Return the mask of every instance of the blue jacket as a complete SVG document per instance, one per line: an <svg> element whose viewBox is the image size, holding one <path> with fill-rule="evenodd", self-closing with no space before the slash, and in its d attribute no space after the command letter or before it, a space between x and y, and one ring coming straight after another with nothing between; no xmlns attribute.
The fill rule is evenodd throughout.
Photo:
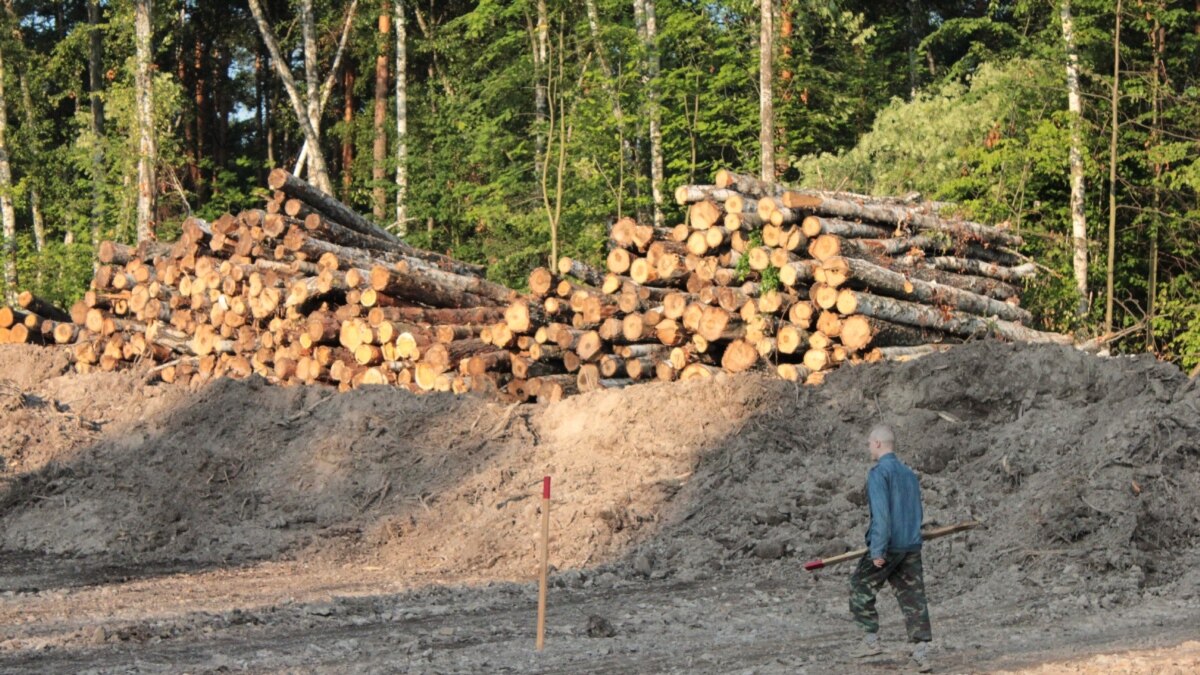
<svg viewBox="0 0 1200 675"><path fill-rule="evenodd" d="M889 453L880 458L868 473L867 488L871 519L866 539L871 559L886 558L886 552L909 552L920 551L922 544L921 526L923 519L923 510L918 479L914 472L893 454Z"/></svg>

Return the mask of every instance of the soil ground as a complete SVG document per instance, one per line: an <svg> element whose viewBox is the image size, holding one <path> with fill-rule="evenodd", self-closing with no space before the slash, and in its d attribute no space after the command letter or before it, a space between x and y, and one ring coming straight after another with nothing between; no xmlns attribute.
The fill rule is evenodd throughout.
<svg viewBox="0 0 1200 675"><path fill-rule="evenodd" d="M886 592L880 604L888 653L864 662L848 656L859 637L846 612L847 566L806 574L803 561L860 546L866 522L864 430L881 418L897 428L900 456L920 473L930 525L977 518L980 528L925 547L938 672L1196 672L1200 665L1200 385L1150 357L1097 358L1067 349L981 342L910 363L841 369L816 389L752 375L704 383L652 384L579 396L551 406L507 406L475 397L425 396L372 387L342 395L318 388L275 388L258 381L216 383L198 391L147 382L141 371L75 377L55 349L0 348L0 672L881 672L907 668L900 614ZM546 652L533 652L536 542L541 475L553 475L552 582Z"/></svg>

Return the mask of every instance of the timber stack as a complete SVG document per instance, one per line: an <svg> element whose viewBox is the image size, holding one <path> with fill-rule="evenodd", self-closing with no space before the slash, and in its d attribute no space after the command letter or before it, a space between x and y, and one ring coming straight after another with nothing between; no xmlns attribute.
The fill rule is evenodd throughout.
<svg viewBox="0 0 1200 675"><path fill-rule="evenodd" d="M483 338L508 350L512 373L509 388L517 397L553 400L578 391L625 386L642 380L692 380L768 366L784 379L819 384L827 372L843 364L914 358L965 340L988 336L1014 341L1072 344L1071 337L1029 329L1033 317L1019 305L1019 288L1036 267L1016 251L1022 239L1008 230L950 217L950 206L835 192L786 189L722 169L712 185L684 185L675 192L676 201L686 209L686 223L661 229L623 218L611 227L605 271L569 258L561 258L554 269L536 268L529 277L530 296L510 303L504 319Z"/></svg>
<svg viewBox="0 0 1200 675"><path fill-rule="evenodd" d="M416 391L493 391L506 384L509 353L480 339L487 327L503 320L506 305L518 294L483 278L484 268L412 247L339 202L279 168L269 175L271 194L264 209L223 216L210 223L192 217L185 221L176 243L144 242L135 248L105 241L98 250L99 266L84 298L65 311L28 293L20 294L16 307L0 307L0 342L68 345L77 371L115 370L134 362L153 361L152 373L163 380L197 385L217 377L245 378L255 373L279 384L331 383L343 390L365 384L390 384ZM464 364L474 357L496 366L468 373Z"/></svg>
<svg viewBox="0 0 1200 675"><path fill-rule="evenodd" d="M557 400L577 392L650 381L693 380L767 367L786 380L818 384L830 370L845 364L917 357L965 340L988 336L1014 341L1072 343L1071 337L1029 329L1032 317L1019 303L1019 287L1036 267L1016 251L1022 239L1010 231L952 217L948 205L770 186L752 177L721 170L712 185L682 185L674 196L686 212L685 223L662 229L623 218L611 226L605 270L567 257L531 272L527 296L486 280L483 268L410 246L338 201L279 168L270 174L266 208L222 216L211 223L189 217L176 243L145 242L135 248L105 241L90 291L66 312L26 292L14 308L0 308L0 341L69 344L77 371L111 370L149 359L155 377L198 385L216 377L244 378L256 373L277 384L330 383L344 390L366 384L396 385L414 391L484 391L517 400Z"/></svg>

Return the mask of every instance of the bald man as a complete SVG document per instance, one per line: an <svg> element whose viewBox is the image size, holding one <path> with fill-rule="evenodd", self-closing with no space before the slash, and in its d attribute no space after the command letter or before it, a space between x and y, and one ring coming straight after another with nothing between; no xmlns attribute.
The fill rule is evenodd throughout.
<svg viewBox="0 0 1200 675"><path fill-rule="evenodd" d="M886 582L891 585L904 615L909 642L914 645L911 655L918 672L930 672L927 649L932 636L924 586L921 555L923 510L918 479L914 472L895 456L895 435L890 427L880 424L871 430L868 440L870 454L875 463L868 473L867 490L870 513L870 525L866 536L868 551L860 561L851 579L850 610L855 621L866 633L863 646L857 655L864 658L882 653L878 632L879 626L875 597Z"/></svg>

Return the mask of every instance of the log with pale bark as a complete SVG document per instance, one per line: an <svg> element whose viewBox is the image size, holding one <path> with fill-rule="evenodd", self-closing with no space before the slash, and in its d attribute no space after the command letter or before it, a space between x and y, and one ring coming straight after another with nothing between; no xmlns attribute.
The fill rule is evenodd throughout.
<svg viewBox="0 0 1200 675"><path fill-rule="evenodd" d="M985 318L965 312L932 307L917 303L894 299L846 289L840 292L836 304L838 311L845 315L860 314L901 324L939 330L954 335L965 337L994 336L1017 342L1046 343L1071 345L1074 341L1069 336L1035 330L1009 321Z"/></svg>
<svg viewBox="0 0 1200 675"><path fill-rule="evenodd" d="M979 241L997 245L1017 247L1023 243L1019 236L1005 230L964 220L946 220L930 209L866 199L854 201L831 196L815 191L785 191L780 200L788 207L812 212L821 215L856 221L879 223L920 232L926 231L947 233L958 239Z"/></svg>
<svg viewBox="0 0 1200 675"><path fill-rule="evenodd" d="M946 306L984 316L996 316L1001 319L1029 324L1033 316L1026 310L997 300L955 287L907 277L902 274L860 259L837 257L825 260L821 266L825 274L824 284L835 287L846 283L858 289L935 306Z"/></svg>

